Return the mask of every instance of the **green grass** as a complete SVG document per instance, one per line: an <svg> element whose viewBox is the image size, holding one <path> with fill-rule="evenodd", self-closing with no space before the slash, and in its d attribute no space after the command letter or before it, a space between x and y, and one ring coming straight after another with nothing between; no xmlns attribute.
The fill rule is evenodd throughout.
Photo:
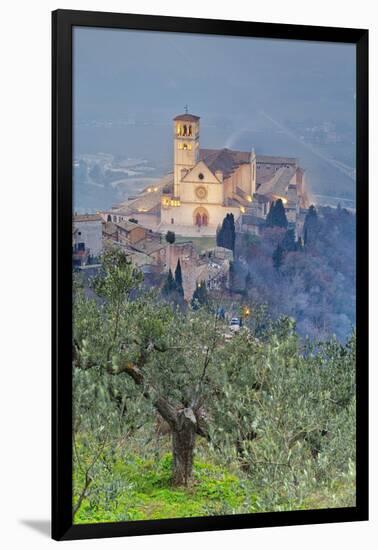
<svg viewBox="0 0 378 550"><path fill-rule="evenodd" d="M172 456L169 451L159 457L154 453L141 457L136 454L134 449L123 450L119 447L104 452L93 473L93 480L87 495L75 516L74 523L80 524L155 519L192 517L306 509L315 509L350 506L355 506L355 482L352 470L341 477L330 482L318 482L299 491L303 496L296 495L284 485L267 483L257 486L253 478L246 475L235 465L224 466L216 462L214 457L199 444L194 466L194 480L191 486L187 488L176 487L171 484L172 466ZM74 505L84 485L84 477L76 462L74 470ZM79 442L78 446L81 457L81 464L90 464L91 460Z"/></svg>
<svg viewBox="0 0 378 550"><path fill-rule="evenodd" d="M159 461L143 459L131 456L123 460L116 461L109 476L101 476L101 482L94 480L89 493L75 517L75 523L111 522L133 520L175 518L232 514L242 507L251 512L256 511L255 503L257 499L254 495L247 495L242 482L237 476L219 466L196 460L194 466L194 482L190 488L178 488L171 485L171 477L172 457L167 453ZM79 474L75 481L78 493L82 480Z"/></svg>
<svg viewBox="0 0 378 550"><path fill-rule="evenodd" d="M304 509L314 509L348 507L352 507L356 506L356 501L355 480L346 479L342 480L339 479L332 482L327 486L322 488L322 490L315 491L303 501L301 508Z"/></svg>

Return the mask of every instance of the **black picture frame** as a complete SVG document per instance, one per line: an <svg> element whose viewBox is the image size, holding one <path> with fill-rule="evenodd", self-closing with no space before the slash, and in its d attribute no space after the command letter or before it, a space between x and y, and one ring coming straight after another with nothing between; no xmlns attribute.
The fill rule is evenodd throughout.
<svg viewBox="0 0 378 550"><path fill-rule="evenodd" d="M339 522L368 520L368 30L339 28L185 18L63 10L52 12L52 253L52 472L52 538L61 540L200 531ZM72 30L75 26L209 34L329 42L342 42L356 45L357 82L357 177L356 181L357 237L357 483L356 506L352 508L340 508L264 513L215 517L137 521L83 525L72 525L72 380L71 376L72 334L72 277L72 57Z"/></svg>

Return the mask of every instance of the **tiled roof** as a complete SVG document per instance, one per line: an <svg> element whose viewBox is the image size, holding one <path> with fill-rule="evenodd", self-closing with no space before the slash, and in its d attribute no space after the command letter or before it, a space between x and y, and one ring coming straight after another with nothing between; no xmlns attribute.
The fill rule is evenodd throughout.
<svg viewBox="0 0 378 550"><path fill-rule="evenodd" d="M278 164L282 165L289 164L294 164L298 163L296 158L284 157L272 156L258 155L257 154L256 159L257 164Z"/></svg>
<svg viewBox="0 0 378 550"><path fill-rule="evenodd" d="M98 214L83 214L81 215L75 214L72 221L77 222L96 221L101 221L102 219L100 215Z"/></svg>
<svg viewBox="0 0 378 550"><path fill-rule="evenodd" d="M190 121L194 122L199 120L201 118L198 116L187 113L184 114L178 115L172 120L189 121Z"/></svg>
<svg viewBox="0 0 378 550"><path fill-rule="evenodd" d="M115 235L117 232L117 228L115 223L111 222L106 222L103 227L103 233L107 235Z"/></svg>
<svg viewBox="0 0 378 550"><path fill-rule="evenodd" d="M288 186L295 172L295 167L291 166L288 168L282 167L276 171L274 175L270 180L265 182L260 185L257 191L259 195L260 194L267 195L265 194L273 193L282 196L286 194Z"/></svg>
<svg viewBox="0 0 378 550"><path fill-rule="evenodd" d="M116 222L116 224L115 225L128 232L136 228L142 227L135 223L128 220L124 220L120 222Z"/></svg>
<svg viewBox="0 0 378 550"><path fill-rule="evenodd" d="M152 265L154 262L154 260L144 253L135 251L130 251L130 253L127 253L134 265L138 266L136 267L141 267L147 265Z"/></svg>
<svg viewBox="0 0 378 550"><path fill-rule="evenodd" d="M173 173L169 173L153 185L153 189L157 189L156 191L146 192L143 193L131 200L120 203L116 208L112 209L112 213L116 213L128 215L135 214L138 212L151 212L156 206L160 204L160 197L164 187L173 184Z"/></svg>
<svg viewBox="0 0 378 550"><path fill-rule="evenodd" d="M237 169L240 164L250 163L250 152L246 151L236 151L225 148L221 149L200 149L199 158L204 161L211 171L214 173L219 169L223 174L224 178L228 177Z"/></svg>
<svg viewBox="0 0 378 550"><path fill-rule="evenodd" d="M151 240L145 240L132 246L134 249L149 255L162 249L167 247L167 243L162 243Z"/></svg>

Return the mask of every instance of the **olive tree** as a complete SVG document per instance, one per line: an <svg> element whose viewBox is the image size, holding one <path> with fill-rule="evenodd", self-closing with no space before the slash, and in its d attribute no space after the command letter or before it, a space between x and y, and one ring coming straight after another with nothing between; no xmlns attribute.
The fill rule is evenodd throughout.
<svg viewBox="0 0 378 550"><path fill-rule="evenodd" d="M209 309L209 305L183 311L159 300L159 296L140 289L141 275L118 249L107 251L102 260L102 272L93 282L94 297L90 298L83 292L75 293L74 338L74 369L86 373L97 373L95 387L105 389L112 403L119 406L126 402L141 399L162 417L170 427L173 459L172 481L177 485L188 485L192 478L193 459L197 437L205 437L213 448L227 460L235 460L257 486L270 488L270 494L280 495L284 489L286 496L301 500L308 485L340 475L354 465L353 446L354 437L355 351L354 336L345 347L335 341L311 346L300 344L292 319L284 318L272 323L263 315L229 340L225 338L226 324ZM143 422L136 412L135 422Z"/></svg>
<svg viewBox="0 0 378 550"><path fill-rule="evenodd" d="M212 416L213 422L210 429L211 441L230 461L236 461L259 489L260 494L265 494L272 508L282 501L295 506L323 483L328 485L354 472L355 458L355 340L354 334L345 347L335 340L315 345L301 345L295 330L294 323L288 318L284 318L265 327L264 337L254 338L250 332L242 332L233 339L224 351L224 367L219 370L218 399L213 400Z"/></svg>
<svg viewBox="0 0 378 550"><path fill-rule="evenodd" d="M115 383L114 377L102 369L101 360L104 354L109 355L110 342L114 344L114 325L119 322L120 308L118 301L113 301L113 308L115 313L108 339L103 329L103 306L94 300L87 299L80 280L74 278L74 365L72 381L73 389L73 448L74 480L73 517L75 517L85 499L92 501L95 497L97 479L106 476L109 466L105 460L109 461L108 449L113 447L115 441L126 442L144 424L146 411L141 405L141 396L133 387L120 380Z"/></svg>
<svg viewBox="0 0 378 550"><path fill-rule="evenodd" d="M93 282L93 287L98 299L90 299L83 294L75 299L74 334L74 367L81 370L97 369L104 375L100 383L104 385L105 375L129 382L139 389L141 396L146 399L169 425L172 436L173 468L173 484L186 485L191 482L194 450L197 436L207 437L205 405L211 394L211 381L214 377L214 361L217 349L223 342L224 327L219 319L204 309L183 313L160 301L153 293L138 293L141 276L118 248L104 253L102 260L102 272ZM117 384L118 391L126 391L121 385Z"/></svg>

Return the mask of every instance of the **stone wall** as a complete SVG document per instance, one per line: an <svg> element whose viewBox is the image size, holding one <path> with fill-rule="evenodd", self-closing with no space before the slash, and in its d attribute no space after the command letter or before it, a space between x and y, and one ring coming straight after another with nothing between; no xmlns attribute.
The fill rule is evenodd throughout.
<svg viewBox="0 0 378 550"><path fill-rule="evenodd" d="M95 257L99 256L102 250L102 220L96 220L94 221L74 221L74 228L77 229L77 233L75 234L75 238L76 244L81 242L85 243L85 248L90 250L90 255Z"/></svg>

